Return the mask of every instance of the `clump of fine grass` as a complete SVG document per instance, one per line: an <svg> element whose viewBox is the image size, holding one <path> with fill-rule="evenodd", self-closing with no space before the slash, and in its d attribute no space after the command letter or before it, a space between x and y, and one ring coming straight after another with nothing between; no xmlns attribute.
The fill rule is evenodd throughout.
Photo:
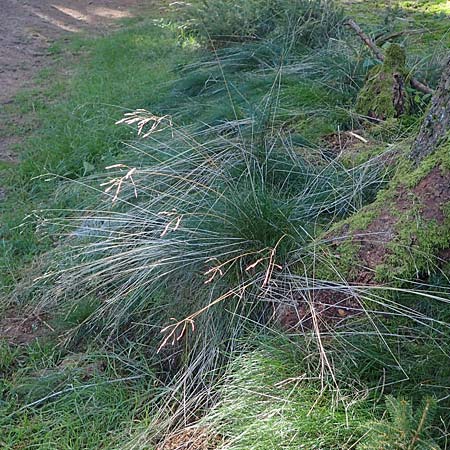
<svg viewBox="0 0 450 450"><path fill-rule="evenodd" d="M103 186L106 190L103 203L82 215L46 221L53 226L62 227L67 236L65 245L54 256L54 264L43 278L42 308L64 308L85 298L96 298L99 305L78 328L78 336L93 336L109 345L129 346L131 342L146 346L146 356L157 368L161 381L169 385L173 394L167 399L173 420L192 420L200 407L215 401L217 393L206 391L204 386L212 386L226 367L230 355L240 350L239 340L251 329L263 327L271 322L272 308L280 302L292 302L309 280L293 276L301 261L314 253L313 240L327 229L336 218L345 216L360 208L383 183L379 168L373 161L350 170L310 149L309 160L297 151L288 134L265 125L272 123L269 116L265 121L257 117L234 123L235 133L223 134L224 125L198 131L171 126L170 121L158 121L162 129L159 134L152 133L138 145L140 165L132 168L127 161L113 167ZM173 407L184 397L188 397L192 409ZM136 118L151 126L152 116L146 117L141 110Z"/></svg>
<svg viewBox="0 0 450 450"><path fill-rule="evenodd" d="M293 2L282 0L273 1L259 0L253 0L246 2L232 0L230 1L217 1L193 2L186 13L188 20L184 28L185 32L192 33L204 41L228 42L267 39L283 39L288 35L295 36L296 45L319 45L324 41L336 35L344 13L334 2L326 0L297 0Z"/></svg>
<svg viewBox="0 0 450 450"><path fill-rule="evenodd" d="M332 25L327 22L327 12L332 13L334 6L332 2L306 1L292 4L280 4L277 10L281 16L287 15L297 27L294 33L286 23L282 24L278 34L263 34L256 40L217 48L212 52L200 54L200 60L184 66L180 79L174 84L174 91L182 98L190 97L191 101L186 103L186 108L178 102L173 114L183 117L193 113L203 121L211 125L221 120L243 119L255 114L255 104L259 104L262 97L277 85L280 91L277 103L277 121L285 126L296 129L306 143L315 144L325 134L352 127L353 119L350 110L355 95L363 81L366 70L365 63L366 55L364 51L356 50L354 44L344 32L339 19ZM234 9L226 1L202 5L194 3L188 11L188 18L214 8L228 8L230 13L239 16L239 5ZM309 10L314 10L325 29L313 26L317 36L308 40ZM263 21L264 7L257 11L257 21ZM296 15L305 15L304 19L296 19ZM224 97L232 101L219 102ZM277 96L271 95L272 100Z"/></svg>
<svg viewBox="0 0 450 450"><path fill-rule="evenodd" d="M126 120L151 127L155 121L162 128L158 134L155 129L137 146L141 166L130 167L135 158L112 167L110 175L102 184L106 190L101 208L90 209L86 215L52 223L66 231L70 250L62 246L63 253L55 255L56 266L42 280L54 285L41 296L43 308L63 308L84 298L97 298L98 305L77 330L86 337L93 336L109 345L128 347L131 343L146 347L146 356L157 369L160 381L170 386L171 394L165 400L166 411L156 417L162 423L169 417L172 424L195 420L199 410L217 401L218 392L212 388L232 357L246 349L242 345L249 330L255 332L273 324L273 311L280 307L304 307L314 315L314 291L331 290L358 299L359 303L343 307L368 321L349 320L329 331L326 324L316 324L311 328L316 334L317 370L336 387L340 385L343 369L336 369L332 349L326 343L331 335L333 345L339 336L368 336L370 327L375 340L392 356L384 324L375 320L377 313L403 317L432 329L439 321L391 297L388 285L381 291L369 286L350 286L345 279L335 281L316 279L313 274L316 264L331 264L324 254L317 252L317 242L335 221L360 209L382 185L384 172L376 159L348 170L337 161L328 159L311 149L308 160L297 150L286 132L255 124L274 122L257 118L234 122L235 132L223 134L225 125L197 131L189 127L175 127L171 122L140 111ZM442 294L431 294L433 301L446 301ZM175 406L183 397L190 400L181 409ZM343 339L355 348L355 339ZM298 320L309 320L302 312ZM89 183L100 183L97 177Z"/></svg>

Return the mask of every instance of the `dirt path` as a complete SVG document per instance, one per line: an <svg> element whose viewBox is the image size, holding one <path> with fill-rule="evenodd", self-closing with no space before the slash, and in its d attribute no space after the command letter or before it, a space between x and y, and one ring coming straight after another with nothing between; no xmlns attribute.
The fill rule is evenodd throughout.
<svg viewBox="0 0 450 450"><path fill-rule="evenodd" d="M51 63L47 48L52 42L74 33L94 34L105 33L117 24L118 20L133 16L144 8L148 8L150 0L0 0L0 111L7 104L13 102L14 96L20 88L32 86L32 81L38 70ZM11 145L17 142L17 138L0 132L0 161L12 162L16 158L11 149Z"/></svg>

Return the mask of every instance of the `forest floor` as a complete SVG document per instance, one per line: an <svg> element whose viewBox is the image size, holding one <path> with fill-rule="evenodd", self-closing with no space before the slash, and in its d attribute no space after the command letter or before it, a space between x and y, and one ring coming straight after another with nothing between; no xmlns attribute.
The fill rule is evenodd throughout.
<svg viewBox="0 0 450 450"><path fill-rule="evenodd" d="M176 276L147 300L132 318L132 336L104 342L97 328L84 327L97 314L102 327L104 317L98 314L109 292L91 292L71 280L65 288L69 292L53 303L53 295L62 295L45 277L66 264L59 247L72 257L77 248L66 243L99 208L101 217L118 206L110 205L102 181L109 180L118 162L146 168L147 158L155 158L151 151L180 145L170 133L158 135L158 146L136 137L136 129L117 125L125 114L143 108L156 116L173 118L174 130L187 130L192 143L210 138L205 130L219 130L219 143L239 142L234 123L247 132L245 119L257 117L275 92L274 124L284 132L289 127L288 151L293 147L300 155L321 146L339 153L326 180L349 183L353 199L353 178L345 176L372 156L410 142L422 117L422 103L427 104L418 93L418 113L407 121L388 122L365 127L355 120L354 103L367 71L377 63L350 29L341 42L333 39L319 48L293 50L291 72L278 76L278 47L286 44L268 38L255 48L253 41L212 51L185 31L182 16L161 18L162 6L173 2L156 0L0 0L0 449L105 449L145 448L151 450L231 448L263 450L304 448L375 450L379 432L411 438L407 446L391 448L417 449L430 434L439 443L426 448L450 449L448 305L430 304L430 296L418 299L412 296L401 300L422 315L409 318L377 313L383 306L375 302L373 314L381 317L368 324L356 315L355 327L340 328L336 342L326 335L324 340L334 365L327 380L319 370L324 369L322 351L308 333L281 333L277 326L260 334L252 319L243 322L236 359L217 366L227 374L208 390L199 385L201 403L204 392L212 399L220 391L221 403L207 410L200 426L177 430L165 428L168 398L179 401L173 360L155 351L162 337L156 328L166 325L165 313L183 317L178 297L194 308L190 287L183 291ZM418 78L435 88L441 66L437 64L450 46L447 20L450 2L343 1L347 11L372 36L390 35L408 49L409 64ZM284 192L278 195L271 183L278 182L278 160L274 166L277 177L264 179L263 189L254 192L243 184L243 200L256 198L240 207L246 213L236 219L231 211L232 227L249 241L246 233L261 232L257 237L272 246L278 230L272 226L274 210L284 227L285 210L279 208L292 196L302 191L303 176L281 178ZM229 305L207 317L217 318L217 333L228 333ZM213 341L205 355L229 353ZM307 160L288 173L302 174L313 166ZM111 292L122 267L120 259L112 269ZM200 290L192 284L201 301L208 286L199 275ZM220 372L195 365L206 378ZM429 408L429 397L439 399L437 413ZM408 432L395 428L406 414ZM208 327L196 326L197 333L216 329L216 320ZM216 198L199 195L215 208ZM226 184L234 199L234 179ZM300 205L298 216L311 208ZM416 317L433 317L423 324ZM51 301L44 309L40 300Z"/></svg>

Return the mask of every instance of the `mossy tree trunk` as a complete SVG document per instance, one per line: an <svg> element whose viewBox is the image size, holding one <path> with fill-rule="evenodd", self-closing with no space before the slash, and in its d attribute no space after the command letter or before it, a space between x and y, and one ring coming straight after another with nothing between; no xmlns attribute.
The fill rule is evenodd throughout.
<svg viewBox="0 0 450 450"><path fill-rule="evenodd" d="M310 328L314 317L320 317L319 323L326 324L361 311L360 293L365 295L370 287L384 288L388 285L396 286L426 279L432 274L442 270L443 265L450 269L450 59L445 66L441 80L419 133L409 152L398 159L396 173L385 190L380 191L375 201L347 219L335 225L320 241L327 244L317 246L313 261L316 289L300 293L297 304L284 304L278 307L277 320L286 329Z"/></svg>
<svg viewBox="0 0 450 450"><path fill-rule="evenodd" d="M320 279L337 281L344 278L351 283L370 285L382 282L394 282L399 283L427 278L431 273L437 271L450 258L450 144L448 138L450 134L450 59L445 66L439 86L432 100L432 105L424 120L420 131L409 153L398 162L398 171L386 189L379 193L376 201L338 225L326 237L334 243L323 248L323 267L319 267L317 275Z"/></svg>
<svg viewBox="0 0 450 450"><path fill-rule="evenodd" d="M365 84L358 96L356 106L356 111L363 116L377 121L384 120L391 118L396 118L409 113L411 110L413 102L405 87L410 77L406 68L406 57L405 50L400 46L396 44L391 44L387 50L382 64L376 66L370 70L366 78Z"/></svg>
<svg viewBox="0 0 450 450"><path fill-rule="evenodd" d="M438 88L432 100L432 105L423 123L419 134L412 148L410 156L417 165L427 156L435 151L446 137L450 129L450 58L446 65Z"/></svg>

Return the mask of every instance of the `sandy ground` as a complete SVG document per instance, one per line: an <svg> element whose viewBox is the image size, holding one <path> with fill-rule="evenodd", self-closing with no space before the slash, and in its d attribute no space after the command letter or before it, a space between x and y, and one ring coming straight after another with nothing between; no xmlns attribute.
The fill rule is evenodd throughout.
<svg viewBox="0 0 450 450"><path fill-rule="evenodd" d="M32 81L38 70L44 67L50 63L48 48L53 42L74 33L93 34L100 34L107 33L121 19L132 16L143 9L149 7L150 0L0 0L0 112L4 105L13 102L14 96L20 88L32 86ZM11 149L12 145L18 142L15 136L2 136L0 140L0 161L14 161L15 157Z"/></svg>

